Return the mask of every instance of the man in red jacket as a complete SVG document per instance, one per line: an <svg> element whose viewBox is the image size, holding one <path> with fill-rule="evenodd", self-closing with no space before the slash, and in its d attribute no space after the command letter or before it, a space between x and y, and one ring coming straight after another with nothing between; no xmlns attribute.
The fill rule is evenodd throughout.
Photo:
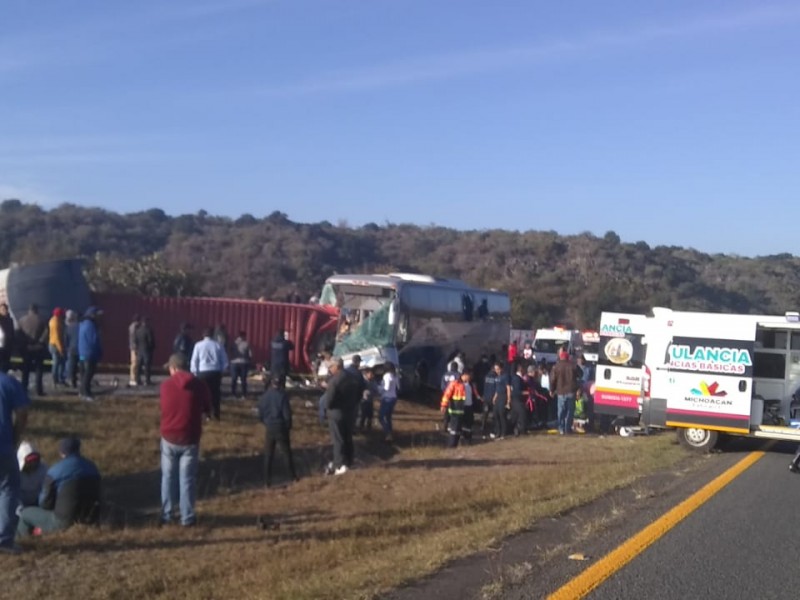
<svg viewBox="0 0 800 600"><path fill-rule="evenodd" d="M170 377L161 384L160 397L161 423L160 422L162 484L161 488L162 506L161 523L171 523L174 504L179 500L181 524L186 527L195 525L196 519L194 508L196 492L196 479L199 457L199 445L204 417L209 418L211 410L211 394L207 384L187 371L188 366L186 358L177 353L170 356L168 365Z"/></svg>

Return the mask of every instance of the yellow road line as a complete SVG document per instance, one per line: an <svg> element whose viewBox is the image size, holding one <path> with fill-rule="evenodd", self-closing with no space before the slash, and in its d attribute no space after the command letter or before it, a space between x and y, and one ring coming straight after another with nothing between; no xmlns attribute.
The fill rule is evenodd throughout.
<svg viewBox="0 0 800 600"><path fill-rule="evenodd" d="M575 600L584 597L651 545L765 455L765 451L754 451L691 496L676 506L605 556L549 596L547 600Z"/></svg>

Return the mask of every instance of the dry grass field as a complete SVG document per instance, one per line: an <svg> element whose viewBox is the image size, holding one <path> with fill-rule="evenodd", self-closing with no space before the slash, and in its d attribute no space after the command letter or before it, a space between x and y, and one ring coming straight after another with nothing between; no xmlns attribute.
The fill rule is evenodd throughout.
<svg viewBox="0 0 800 600"><path fill-rule="evenodd" d="M157 526L160 487L157 403L153 397L106 397L87 405L70 396L51 396L35 401L26 438L36 441L47 460L54 461L57 439L69 433L81 436L85 455L95 461L103 473L108 512L101 527L80 527L54 536L24 541L25 553L18 557L4 557L0 583L7 598L274 598L279 599L368 598L435 570L449 560L485 548L505 536L529 527L536 519L562 512L655 470L668 467L687 455L666 436L631 439L580 436L560 437L542 433L448 451L435 429L439 411L402 400L396 413L396 444L384 445L378 433L357 437L357 468L341 477L323 477L320 472L330 450L326 431L316 422L316 409L304 406L309 396L296 395L293 440L301 482L289 485L281 455L276 458L277 485L266 490L261 483L263 430L253 414L253 401L223 402L222 422L209 424L204 431L198 505L199 525L192 529Z"/></svg>

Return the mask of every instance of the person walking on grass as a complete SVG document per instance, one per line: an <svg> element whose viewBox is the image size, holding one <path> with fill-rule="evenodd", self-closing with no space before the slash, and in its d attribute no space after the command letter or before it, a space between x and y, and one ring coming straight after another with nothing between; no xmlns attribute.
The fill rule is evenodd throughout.
<svg viewBox="0 0 800 600"><path fill-rule="evenodd" d="M160 386L160 436L162 481L161 486L161 523L171 523L174 506L179 505L181 525L192 526L196 521L195 509L196 479L203 419L208 418L212 409L211 393L206 383L188 372L188 366L183 354L175 353L170 356L168 364L169 376Z"/></svg>
<svg viewBox="0 0 800 600"><path fill-rule="evenodd" d="M330 365L329 369L331 376L321 401L326 411L329 430L331 434L333 450L333 461L329 463L326 469L326 474L342 475L352 467L354 456L353 436L354 414L357 410L363 390L363 377L361 381L345 369L343 361L339 359Z"/></svg>
<svg viewBox="0 0 800 600"><path fill-rule="evenodd" d="M81 382L80 395L83 400L89 402L94 400L91 388L97 365L102 357L102 346L96 320L102 312L92 305L87 309L79 326L78 345L78 350L81 367Z"/></svg>
<svg viewBox="0 0 800 600"><path fill-rule="evenodd" d="M249 367L252 362L252 353L251 348L247 340L245 331L240 331L233 343L230 363L231 365L231 395L237 398L237 382L241 382L241 398L247 397L247 380Z"/></svg>
<svg viewBox="0 0 800 600"><path fill-rule="evenodd" d="M285 386L286 381L290 368L290 364L289 353L294 350L294 344L288 338L288 333L283 330L279 330L276 334L270 345L270 370L271 376L280 378L282 385Z"/></svg>
<svg viewBox="0 0 800 600"><path fill-rule="evenodd" d="M478 397L477 390L471 380L471 369L465 368L459 379L450 383L443 394L440 407L442 413L448 415L448 423L447 428L449 436L447 445L451 448L456 448L463 433L465 442L469 443L471 439L472 423L472 408Z"/></svg>
<svg viewBox="0 0 800 600"><path fill-rule="evenodd" d="M17 553L21 550L14 543L18 522L17 509L19 504L21 483L19 466L16 454L17 445L26 427L30 402L26 389L14 378L4 373L0 373L0 553Z"/></svg>
<svg viewBox="0 0 800 600"><path fill-rule="evenodd" d="M194 345L191 361L191 372L202 380L206 382L210 390L213 410L213 416L215 420L220 421L221 389L221 382L222 374L228 367L228 359L224 349L213 338L214 329L209 327L204 330L203 339Z"/></svg>
<svg viewBox="0 0 800 600"><path fill-rule="evenodd" d="M380 391L381 395L381 399L379 411L379 421L383 429L386 442L393 442L393 426L392 419L397 400L398 384L396 373L396 366L392 363L386 363L386 371L383 376Z"/></svg>
<svg viewBox="0 0 800 600"><path fill-rule="evenodd" d="M550 377L550 385L557 398L558 408L558 430L560 435L571 434L572 430L575 407L575 395L578 385L578 378L575 366L571 363L568 352L561 350L558 361L552 370Z"/></svg>
<svg viewBox="0 0 800 600"><path fill-rule="evenodd" d="M291 450L290 433L292 426L292 414L290 402L287 393L282 388L278 376L271 379L269 388L260 398L257 406L259 418L266 428L265 451L265 478L266 486L270 487L272 480L272 468L276 445L280 447L287 460L290 473L295 482L299 480L295 468Z"/></svg>

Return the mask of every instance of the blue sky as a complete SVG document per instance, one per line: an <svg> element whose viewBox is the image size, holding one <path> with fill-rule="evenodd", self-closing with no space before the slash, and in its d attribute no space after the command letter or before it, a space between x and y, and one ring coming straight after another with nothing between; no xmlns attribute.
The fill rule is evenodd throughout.
<svg viewBox="0 0 800 600"><path fill-rule="evenodd" d="M48 206L68 202L130 212L158 206L172 215L206 210L212 214L262 216L279 209L296 221L409 222L472 229L497 228L554 230L563 234L615 230L623 240L694 247L704 251L756 255L800 251L800 3L716 1L492 2L421 0L152 0L122 1L4 0L0 5L0 198L14 197Z"/></svg>

